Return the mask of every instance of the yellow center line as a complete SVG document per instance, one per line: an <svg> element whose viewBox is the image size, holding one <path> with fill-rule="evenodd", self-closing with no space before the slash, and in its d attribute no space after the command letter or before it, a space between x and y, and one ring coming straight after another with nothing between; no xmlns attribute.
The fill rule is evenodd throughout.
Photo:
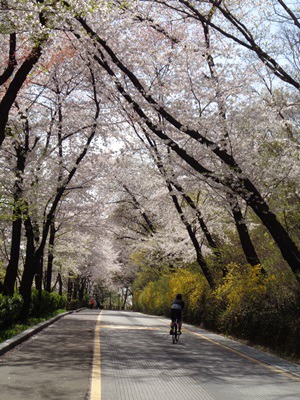
<svg viewBox="0 0 300 400"><path fill-rule="evenodd" d="M101 374L100 351L100 327L101 311L98 317L95 329L94 340L94 352L93 357L92 374L91 381L90 400L101 400Z"/></svg>

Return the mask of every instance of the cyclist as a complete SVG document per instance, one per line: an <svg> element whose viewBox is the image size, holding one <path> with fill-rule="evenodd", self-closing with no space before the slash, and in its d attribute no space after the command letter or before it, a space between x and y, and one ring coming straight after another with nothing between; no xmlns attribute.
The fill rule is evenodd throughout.
<svg viewBox="0 0 300 400"><path fill-rule="evenodd" d="M174 323L177 319L178 329L178 333L180 336L181 332L182 322L183 310L185 305L183 300L182 299L182 294L177 294L175 299L172 303L171 308L171 321L170 325L171 329L170 330L170 334L173 334L173 330Z"/></svg>

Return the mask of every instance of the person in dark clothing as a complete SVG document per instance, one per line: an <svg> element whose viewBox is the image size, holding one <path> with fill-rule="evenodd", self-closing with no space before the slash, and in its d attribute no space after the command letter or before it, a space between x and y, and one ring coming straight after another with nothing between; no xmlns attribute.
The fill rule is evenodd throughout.
<svg viewBox="0 0 300 400"><path fill-rule="evenodd" d="M177 294L175 299L172 303L171 308L171 313L170 334L174 333L173 332L173 326L175 321L177 320L178 328L178 334L181 334L182 322L183 313L184 307L185 305L181 294Z"/></svg>

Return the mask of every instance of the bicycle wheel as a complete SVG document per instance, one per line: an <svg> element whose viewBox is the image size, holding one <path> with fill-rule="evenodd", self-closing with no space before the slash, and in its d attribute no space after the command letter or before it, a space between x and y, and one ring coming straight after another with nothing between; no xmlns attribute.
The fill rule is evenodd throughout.
<svg viewBox="0 0 300 400"><path fill-rule="evenodd" d="M180 334L179 336L178 331L178 326L176 325L175 340L176 343L180 342L179 341Z"/></svg>
<svg viewBox="0 0 300 400"><path fill-rule="evenodd" d="M174 345L176 343L177 331L177 325L178 324L174 323L173 328L172 341Z"/></svg>
<svg viewBox="0 0 300 400"><path fill-rule="evenodd" d="M174 332L172 336L172 340L174 344L178 342L179 336L178 338L177 327L177 323L176 321L173 327L173 330Z"/></svg>

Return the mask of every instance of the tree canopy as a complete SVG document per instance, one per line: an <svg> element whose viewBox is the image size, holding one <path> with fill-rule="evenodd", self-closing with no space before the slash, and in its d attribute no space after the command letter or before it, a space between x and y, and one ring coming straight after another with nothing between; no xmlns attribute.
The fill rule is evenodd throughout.
<svg viewBox="0 0 300 400"><path fill-rule="evenodd" d="M115 1L8 0L1 2L0 19L0 108L1 272L1 288L6 295L13 295L17 287L25 301L23 311L25 317L29 312L32 285L52 291L58 284L72 295L73 287L82 287L90 296L98 283L124 286L133 293L135 280L145 282L181 268L195 266L212 291L217 289L230 274L232 265L249 265L263 277L277 276L297 286L300 280L299 191L299 119L300 101L299 6L296 1L268 0L264 1L212 0L187 1L183 0ZM137 291L144 286L136 283Z"/></svg>

